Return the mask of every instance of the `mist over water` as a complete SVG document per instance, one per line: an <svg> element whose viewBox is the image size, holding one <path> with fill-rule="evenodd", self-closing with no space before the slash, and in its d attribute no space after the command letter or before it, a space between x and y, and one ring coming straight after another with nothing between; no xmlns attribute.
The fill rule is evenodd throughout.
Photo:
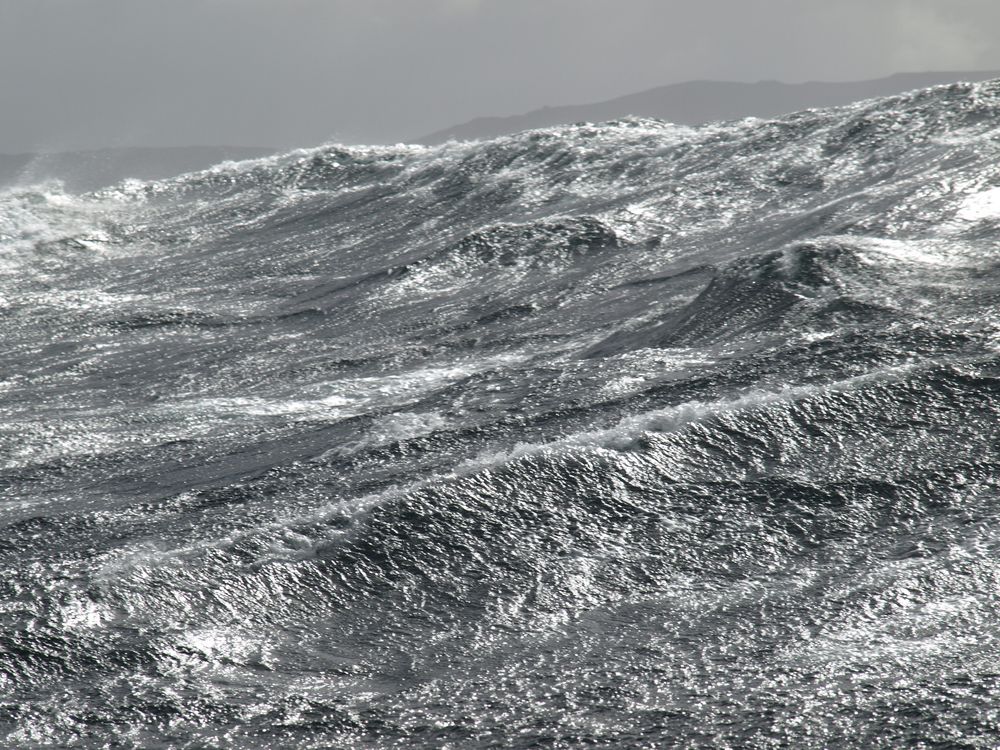
<svg viewBox="0 0 1000 750"><path fill-rule="evenodd" d="M543 130L482 142L367 148L330 146L219 167L178 178L74 195L51 183L0 192L0 467L0 734L6 747L240 748L411 747L987 747L997 744L1000 504L1000 82L955 85L774 119L691 127L637 119Z"/></svg>

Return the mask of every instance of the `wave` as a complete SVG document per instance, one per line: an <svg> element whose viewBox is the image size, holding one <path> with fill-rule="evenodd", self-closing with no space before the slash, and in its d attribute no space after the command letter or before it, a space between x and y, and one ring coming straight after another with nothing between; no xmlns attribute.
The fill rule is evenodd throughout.
<svg viewBox="0 0 1000 750"><path fill-rule="evenodd" d="M0 192L0 306L6 366L0 381L0 593L0 733L9 747L619 746L672 745L792 746L945 744L994 735L989 698L998 610L989 592L996 574L1000 319L997 315L1000 81L942 87L833 109L690 128L640 118L548 129L480 142L366 148L331 145L73 196L52 184Z"/></svg>

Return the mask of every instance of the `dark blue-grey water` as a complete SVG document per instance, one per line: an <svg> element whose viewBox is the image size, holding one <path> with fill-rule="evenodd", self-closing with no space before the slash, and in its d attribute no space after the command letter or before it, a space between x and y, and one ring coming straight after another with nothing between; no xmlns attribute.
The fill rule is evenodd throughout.
<svg viewBox="0 0 1000 750"><path fill-rule="evenodd" d="M12 748L661 748L998 747L1000 737L1000 82L949 86L837 109L692 129L641 119L540 131L480 143L353 149L333 146L77 196L51 184L0 192L0 745Z"/></svg>

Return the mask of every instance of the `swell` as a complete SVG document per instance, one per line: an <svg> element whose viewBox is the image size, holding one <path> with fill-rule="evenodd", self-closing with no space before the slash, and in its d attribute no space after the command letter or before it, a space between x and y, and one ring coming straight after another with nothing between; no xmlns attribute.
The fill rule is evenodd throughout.
<svg viewBox="0 0 1000 750"><path fill-rule="evenodd" d="M920 524L967 512L966 499L995 491L996 440L997 361L962 368L939 367L886 381L863 382L845 389L804 388L795 396L755 397L738 403L684 407L629 421L621 428L531 450L375 504L362 516L352 517L347 508L285 526L267 525L178 557L168 549L148 551L82 589L35 593L33 608L84 597L127 632L138 626L177 634L193 627L259 627L264 634L317 621L364 641L355 627L383 628L386 618L405 620L447 613L465 628L474 627L496 609L509 599L524 601L516 622L521 625L554 612L573 611L655 591L665 580L696 574L703 580L757 579L794 567L841 544L862 545L918 532ZM66 634L49 643L51 660L16 658L19 680L82 670L93 641L70 639L69 653L59 653ZM531 590L567 565L592 556L609 569L586 585L583 603L557 587L540 598ZM8 529L12 537L37 538L40 522ZM10 654L32 653L37 635L11 645ZM205 495L196 507L190 495L184 513L212 510ZM75 534L90 536L94 521L76 527ZM124 540L147 535L122 527ZM111 659L100 670L116 671L123 665ZM369 619L373 601L383 619ZM864 430L863 445L850 439ZM232 499L215 498L231 508Z"/></svg>

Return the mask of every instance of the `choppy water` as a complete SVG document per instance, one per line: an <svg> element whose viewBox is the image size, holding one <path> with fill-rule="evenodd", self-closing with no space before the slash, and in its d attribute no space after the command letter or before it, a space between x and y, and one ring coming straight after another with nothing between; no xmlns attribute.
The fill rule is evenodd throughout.
<svg viewBox="0 0 1000 750"><path fill-rule="evenodd" d="M441 147L323 148L79 196L49 186L0 193L0 734L6 747L238 748L737 747L995 747L1000 734L1000 82L945 87L833 110L695 128L635 119Z"/></svg>

